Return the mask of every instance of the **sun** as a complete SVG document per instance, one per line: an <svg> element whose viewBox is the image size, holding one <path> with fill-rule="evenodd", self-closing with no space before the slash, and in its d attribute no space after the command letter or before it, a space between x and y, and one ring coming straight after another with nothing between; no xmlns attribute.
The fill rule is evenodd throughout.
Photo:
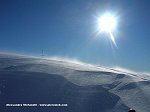
<svg viewBox="0 0 150 112"><path fill-rule="evenodd" d="M111 31L115 30L116 26L116 20L114 16L110 15L105 15L101 17L98 19L98 21L99 27L101 31L108 32L113 32Z"/></svg>
<svg viewBox="0 0 150 112"><path fill-rule="evenodd" d="M98 29L100 33L103 32L108 33L110 36L111 41L116 45L114 46L117 46L115 40L114 35L113 37L113 33L116 29L117 24L117 20L115 16L112 15L107 13L108 14L105 14L102 16L98 18Z"/></svg>

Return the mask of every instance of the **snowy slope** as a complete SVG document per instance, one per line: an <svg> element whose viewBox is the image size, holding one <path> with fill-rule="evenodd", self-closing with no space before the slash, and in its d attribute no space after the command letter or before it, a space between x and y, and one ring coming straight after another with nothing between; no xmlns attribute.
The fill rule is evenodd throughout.
<svg viewBox="0 0 150 112"><path fill-rule="evenodd" d="M66 112L127 112L128 108L133 108L139 112L150 112L150 107L149 109L150 101L150 78L148 74L147 75L135 73L129 73L111 68L107 68L94 65L87 64L81 63L76 63L69 61L64 61L60 59L48 58L44 58L10 54L1 53L0 56L0 109L4 112L27 112L25 111L32 112L59 112L57 111ZM20 107L22 108L14 107L6 107L5 104L7 103L66 103L69 105L66 107L29 107Z"/></svg>

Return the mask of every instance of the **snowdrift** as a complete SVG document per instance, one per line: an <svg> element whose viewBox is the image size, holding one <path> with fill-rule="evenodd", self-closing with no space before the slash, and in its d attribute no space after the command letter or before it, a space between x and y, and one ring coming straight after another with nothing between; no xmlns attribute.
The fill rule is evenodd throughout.
<svg viewBox="0 0 150 112"><path fill-rule="evenodd" d="M150 112L150 107L149 109L150 101L150 76L136 73L134 74L121 71L115 69L86 64L74 63L61 60L52 59L27 56L23 56L17 55L0 53L0 111L3 112L127 112L129 108L133 108L138 112ZM13 104L66 104L69 106L63 107L33 107L7 107L6 104Z"/></svg>

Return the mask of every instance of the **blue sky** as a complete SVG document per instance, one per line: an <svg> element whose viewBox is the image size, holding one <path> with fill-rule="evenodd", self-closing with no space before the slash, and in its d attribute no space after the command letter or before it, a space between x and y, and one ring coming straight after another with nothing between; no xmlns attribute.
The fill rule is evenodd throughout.
<svg viewBox="0 0 150 112"><path fill-rule="evenodd" d="M0 51L11 51L21 53L32 54L37 55L41 55L41 50L44 50L45 55L52 56L59 56L72 58L76 58L84 62L102 65L105 66L118 66L127 68L132 70L139 71L145 71L150 72L150 20L150 1L148 0L82 0L9 0L1 0L0 3ZM114 47L110 42L106 34L100 34L95 39L95 33L97 25L97 17L101 16L104 12L109 12L115 15L118 19L118 24L117 31L114 35L118 48Z"/></svg>

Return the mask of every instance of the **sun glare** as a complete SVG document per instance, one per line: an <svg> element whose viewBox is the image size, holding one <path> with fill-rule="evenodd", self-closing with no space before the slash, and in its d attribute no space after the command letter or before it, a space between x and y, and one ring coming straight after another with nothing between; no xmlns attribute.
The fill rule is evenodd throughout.
<svg viewBox="0 0 150 112"><path fill-rule="evenodd" d="M105 15L101 17L100 17L98 21L99 23L98 22L100 30L106 32L113 32L111 31L115 30L116 25L116 21L115 17L114 17L110 15Z"/></svg>
<svg viewBox="0 0 150 112"><path fill-rule="evenodd" d="M100 33L103 32L108 33L110 37L110 39L113 43L116 47L117 46L115 40L114 36L113 35L114 30L115 31L117 24L117 19L115 18L116 17L110 14L106 14L98 18L98 29Z"/></svg>

